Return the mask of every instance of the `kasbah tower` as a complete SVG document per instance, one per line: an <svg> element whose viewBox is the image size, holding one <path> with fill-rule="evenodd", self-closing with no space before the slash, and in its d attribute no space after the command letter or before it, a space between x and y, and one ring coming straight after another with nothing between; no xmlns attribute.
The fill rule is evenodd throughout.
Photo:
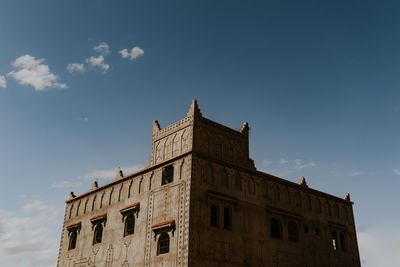
<svg viewBox="0 0 400 267"><path fill-rule="evenodd" d="M360 262L352 204L349 194L341 198L310 188L303 177L298 184L257 170L249 156L249 126L245 122L240 130L234 130L203 117L194 99L186 117L164 128L154 121L153 125L151 157L144 169L128 175L118 172L114 181L99 187L95 181L91 190L78 196L71 193L67 201L58 258L57 267L164 266L210 266L327 267L360 267Z"/></svg>

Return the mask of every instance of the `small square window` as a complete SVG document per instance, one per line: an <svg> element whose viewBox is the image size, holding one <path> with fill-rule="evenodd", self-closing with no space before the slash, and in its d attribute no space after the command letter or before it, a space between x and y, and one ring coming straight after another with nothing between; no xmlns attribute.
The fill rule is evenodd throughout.
<svg viewBox="0 0 400 267"><path fill-rule="evenodd" d="M173 165L168 165L170 166L165 167L162 174L162 185L163 185L174 182L173 181L174 171L174 169Z"/></svg>

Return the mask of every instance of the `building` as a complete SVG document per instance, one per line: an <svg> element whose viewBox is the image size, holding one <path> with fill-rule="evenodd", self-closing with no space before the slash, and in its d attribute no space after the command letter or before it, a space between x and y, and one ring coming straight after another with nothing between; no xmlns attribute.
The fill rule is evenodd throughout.
<svg viewBox="0 0 400 267"><path fill-rule="evenodd" d="M78 196L72 193L67 201L58 259L58 267L105 266L211 266L332 267L360 267L360 263L352 205L348 193L343 199L309 188L304 178L298 184L258 171L249 156L249 127L245 122L240 130L233 130L203 117L194 99L186 117L162 129L156 120L153 124L152 149L150 160L143 170L125 176L119 171L115 180L100 187L95 183L90 191Z"/></svg>

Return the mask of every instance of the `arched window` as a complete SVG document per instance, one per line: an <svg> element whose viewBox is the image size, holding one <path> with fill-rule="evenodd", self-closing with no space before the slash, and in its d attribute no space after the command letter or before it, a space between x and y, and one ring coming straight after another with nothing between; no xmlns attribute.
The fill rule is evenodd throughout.
<svg viewBox="0 0 400 267"><path fill-rule="evenodd" d="M174 169L173 165L168 165L170 166L165 167L163 171L162 178L162 185L164 185L173 182L174 170Z"/></svg>
<svg viewBox="0 0 400 267"><path fill-rule="evenodd" d="M169 233L164 233L159 237L157 251L157 255L168 253L169 253L170 238L168 234Z"/></svg>
<svg viewBox="0 0 400 267"><path fill-rule="evenodd" d="M124 235L125 236L131 235L134 234L135 220L135 219L133 214L129 215L128 215L125 220Z"/></svg>
<svg viewBox="0 0 400 267"><path fill-rule="evenodd" d="M272 218L270 222L271 237L281 239L281 227L280 223L277 219L273 218Z"/></svg>
<svg viewBox="0 0 400 267"><path fill-rule="evenodd" d="M102 242L103 226L101 224L97 224L95 228L93 242L93 244L101 243Z"/></svg>
<svg viewBox="0 0 400 267"><path fill-rule="evenodd" d="M211 205L210 210L210 226L217 227L218 225L218 209L216 205Z"/></svg>
<svg viewBox="0 0 400 267"><path fill-rule="evenodd" d="M344 251L346 250L345 243L345 238L344 233L340 233L340 242L341 250Z"/></svg>
<svg viewBox="0 0 400 267"><path fill-rule="evenodd" d="M231 222L232 218L231 209L229 207L225 207L224 210L224 229L229 230L233 229L232 228L232 220Z"/></svg>
<svg viewBox="0 0 400 267"><path fill-rule="evenodd" d="M69 244L68 248L69 250L74 249L75 249L76 245L77 237L77 231L73 231L70 236Z"/></svg>
<svg viewBox="0 0 400 267"><path fill-rule="evenodd" d="M299 240L299 235L298 228L294 223L290 222L288 225L288 239L289 241L298 242Z"/></svg>
<svg viewBox="0 0 400 267"><path fill-rule="evenodd" d="M334 250L337 250L338 248L338 239L336 231L333 231L332 234L332 245Z"/></svg>

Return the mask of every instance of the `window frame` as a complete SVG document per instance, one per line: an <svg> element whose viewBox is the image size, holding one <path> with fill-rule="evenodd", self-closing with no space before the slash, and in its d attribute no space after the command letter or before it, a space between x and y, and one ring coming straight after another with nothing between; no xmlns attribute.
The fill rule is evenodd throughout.
<svg viewBox="0 0 400 267"><path fill-rule="evenodd" d="M72 250L76 248L76 246L78 238L78 234L80 233L81 227L81 222L76 223L72 224L71 224L65 227L68 231L68 239L69 237L68 246L68 250ZM72 242L74 245L72 248ZM73 239L75 239L73 243L72 241L73 241Z"/></svg>
<svg viewBox="0 0 400 267"><path fill-rule="evenodd" d="M171 239L168 233L169 232L163 232L165 233L161 233L158 239L157 244L157 256L159 255L168 254L170 251L170 243ZM166 245L165 251L163 250L162 252L162 245ZM162 244L162 242L167 242L166 244Z"/></svg>
<svg viewBox="0 0 400 267"><path fill-rule="evenodd" d="M107 214L100 214L102 215L97 215L92 217L90 220L90 221L92 224L93 236L92 245L94 245L102 243L103 238L104 234L104 229L106 225L107 219ZM100 228L101 230L100 242L99 240L98 242L98 232Z"/></svg>
<svg viewBox="0 0 400 267"><path fill-rule="evenodd" d="M219 220L219 215L218 217L219 210L218 205L212 204L211 203L210 210L210 226L218 228ZM215 210L212 209L215 208Z"/></svg>
<svg viewBox="0 0 400 267"><path fill-rule="evenodd" d="M140 210L140 202L136 202L132 204L125 207L120 210L121 216L122 214L123 230L123 237L129 236L134 234L136 221L137 217L138 219L138 214ZM128 218L132 218L131 217L133 218L133 232L131 233L127 233L127 229L128 227L127 222L128 224Z"/></svg>
<svg viewBox="0 0 400 267"><path fill-rule="evenodd" d="M99 223L95 226L94 230L93 239L92 245L100 244L102 243L104 227L103 226L101 223ZM100 237L99 239L101 240L98 240L98 236L100 232Z"/></svg>
<svg viewBox="0 0 400 267"><path fill-rule="evenodd" d="M276 239L282 239L282 225L280 221L280 220L275 217L274 217L270 219L270 237ZM277 234L278 232L278 236Z"/></svg>
<svg viewBox="0 0 400 267"><path fill-rule="evenodd" d="M232 208L228 206L226 206L224 207L223 216L223 229L231 231L232 229Z"/></svg>
<svg viewBox="0 0 400 267"><path fill-rule="evenodd" d="M339 249L339 245L337 232L335 230L331 232L332 246L332 247L334 251L338 251Z"/></svg>
<svg viewBox="0 0 400 267"><path fill-rule="evenodd" d="M161 184L162 186L168 184L172 183L174 180L174 165L172 164L163 168L162 175L162 179Z"/></svg>
<svg viewBox="0 0 400 267"><path fill-rule="evenodd" d="M295 242L299 242L299 228L297 224L292 221L290 221L287 226L288 234L288 241Z"/></svg>
<svg viewBox="0 0 400 267"><path fill-rule="evenodd" d="M124 237L129 236L134 234L135 230L135 218L134 214L130 214L126 216L124 224ZM129 223L132 223L131 228L132 232L129 232L128 234L128 229ZM132 221L129 220L132 219Z"/></svg>

